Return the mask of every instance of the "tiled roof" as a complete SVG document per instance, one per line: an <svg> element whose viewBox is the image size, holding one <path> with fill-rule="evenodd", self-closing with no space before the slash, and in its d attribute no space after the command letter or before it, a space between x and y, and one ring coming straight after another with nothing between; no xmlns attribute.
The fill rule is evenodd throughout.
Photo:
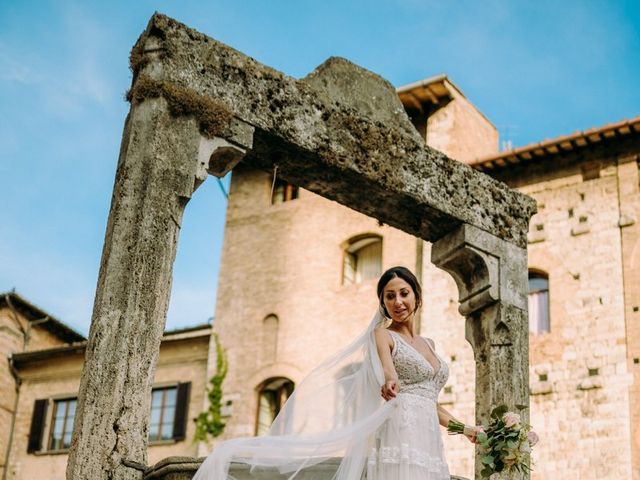
<svg viewBox="0 0 640 480"><path fill-rule="evenodd" d="M13 292L0 293L0 306L7 306L15 309L24 315L31 321L47 320L38 323L41 327L49 331L65 342L70 343L86 340L85 337L71 327L62 322L40 308L36 306L18 294Z"/></svg>
<svg viewBox="0 0 640 480"><path fill-rule="evenodd" d="M605 144L612 141L618 141L640 135L640 116L634 118L590 129L528 145L471 161L470 166L483 171L489 171L515 164L533 161L540 158L573 151Z"/></svg>

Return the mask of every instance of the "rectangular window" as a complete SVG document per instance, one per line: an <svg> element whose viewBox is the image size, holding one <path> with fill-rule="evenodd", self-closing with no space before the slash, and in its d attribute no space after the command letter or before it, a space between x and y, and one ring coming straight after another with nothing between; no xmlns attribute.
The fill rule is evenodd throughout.
<svg viewBox="0 0 640 480"><path fill-rule="evenodd" d="M50 450L64 450L69 448L71 444L71 438L77 402L77 398L54 400L53 405L53 409L48 448Z"/></svg>
<svg viewBox="0 0 640 480"><path fill-rule="evenodd" d="M350 241L344 253L342 281L344 285L359 283L376 278L381 275L382 257L382 238L375 236L367 236L365 237L359 237L355 240Z"/></svg>
<svg viewBox="0 0 640 480"><path fill-rule="evenodd" d="M173 440L174 436L174 424L176 408L176 397L177 387L154 389L152 395L151 413L149 435L149 441Z"/></svg>
<svg viewBox="0 0 640 480"><path fill-rule="evenodd" d="M529 277L528 311L529 319L529 331L533 334L538 334L550 331L550 317L549 294L549 282L548 278L545 274L530 272Z"/></svg>
<svg viewBox="0 0 640 480"><path fill-rule="evenodd" d="M538 334L550 331L549 310L548 291L544 291L540 292L532 293L528 295L529 320L529 331L534 334Z"/></svg>
<svg viewBox="0 0 640 480"><path fill-rule="evenodd" d="M283 180L277 179L273 187L271 202L273 205L297 199L298 197L299 188Z"/></svg>
<svg viewBox="0 0 640 480"><path fill-rule="evenodd" d="M35 400L32 415L27 447L27 453L45 453L49 451L55 452L68 450L70 446L77 403L77 397L47 398ZM152 399L149 438L150 441L161 441L165 440L182 441L186 439L191 382L184 382L168 387L160 388L152 390Z"/></svg>

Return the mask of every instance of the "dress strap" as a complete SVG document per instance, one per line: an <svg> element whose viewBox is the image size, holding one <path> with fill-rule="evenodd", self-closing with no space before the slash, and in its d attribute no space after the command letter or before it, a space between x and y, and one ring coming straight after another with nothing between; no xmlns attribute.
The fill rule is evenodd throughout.
<svg viewBox="0 0 640 480"><path fill-rule="evenodd" d="M391 353L392 356L395 356L398 347L397 346L398 344L396 336L397 334L396 332L387 329L387 330L390 334L393 344L392 350Z"/></svg>

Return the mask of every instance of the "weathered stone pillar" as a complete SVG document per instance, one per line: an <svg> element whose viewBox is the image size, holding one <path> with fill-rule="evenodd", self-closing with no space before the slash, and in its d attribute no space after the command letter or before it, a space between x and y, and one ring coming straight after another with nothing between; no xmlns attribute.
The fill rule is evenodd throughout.
<svg viewBox="0 0 640 480"><path fill-rule="evenodd" d="M194 190L206 177L208 169L222 174L241 159L243 150L220 138L207 139L201 136L198 121L192 116L172 116L164 97L140 100L133 105L125 125L102 258L84 368L82 375L67 473L67 479L140 479L147 459L146 455L151 388L168 306L173 265L183 211Z"/></svg>
<svg viewBox="0 0 640 480"><path fill-rule="evenodd" d="M455 280L459 290L460 313L466 317L466 337L473 347L476 364L476 415L478 423L488 421L491 410L502 403L514 409L516 405L529 406L528 356L528 325L527 306L528 284L527 250L468 224L462 224L458 229L434 243L432 250L432 263L451 274ZM480 478L481 463L476 457L476 478ZM522 413L524 420L528 422L529 412L526 408Z"/></svg>

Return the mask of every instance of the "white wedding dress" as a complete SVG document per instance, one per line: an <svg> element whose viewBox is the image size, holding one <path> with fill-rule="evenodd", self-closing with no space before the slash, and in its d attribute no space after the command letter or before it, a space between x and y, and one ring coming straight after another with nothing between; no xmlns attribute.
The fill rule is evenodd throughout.
<svg viewBox="0 0 640 480"><path fill-rule="evenodd" d="M450 476L443 452L443 445L437 411L437 395L447 381L449 373L447 365L425 341L439 362L435 369L425 357L395 332L389 331L394 343L392 354L393 362L399 378L399 392L396 399L391 402L396 404L393 412L377 432L368 459L367 480L449 480Z"/></svg>
<svg viewBox="0 0 640 480"><path fill-rule="evenodd" d="M223 442L206 458L192 480L232 480L238 468L249 467L254 479L271 470L289 480L304 478L309 470L312 478L319 478L314 471L319 464L339 460L337 470L327 476L333 480L449 480L449 472L444 458L436 402L437 396L448 377L448 368L443 359L435 354L439 365L435 369L422 355L392 331L394 346L392 356L399 378L399 393L395 399L384 403L379 391L384 381L384 373L377 352L374 332L376 328L385 328L389 321L378 311L366 330L349 344L319 365L298 385L276 418L267 435L234 439Z"/></svg>

